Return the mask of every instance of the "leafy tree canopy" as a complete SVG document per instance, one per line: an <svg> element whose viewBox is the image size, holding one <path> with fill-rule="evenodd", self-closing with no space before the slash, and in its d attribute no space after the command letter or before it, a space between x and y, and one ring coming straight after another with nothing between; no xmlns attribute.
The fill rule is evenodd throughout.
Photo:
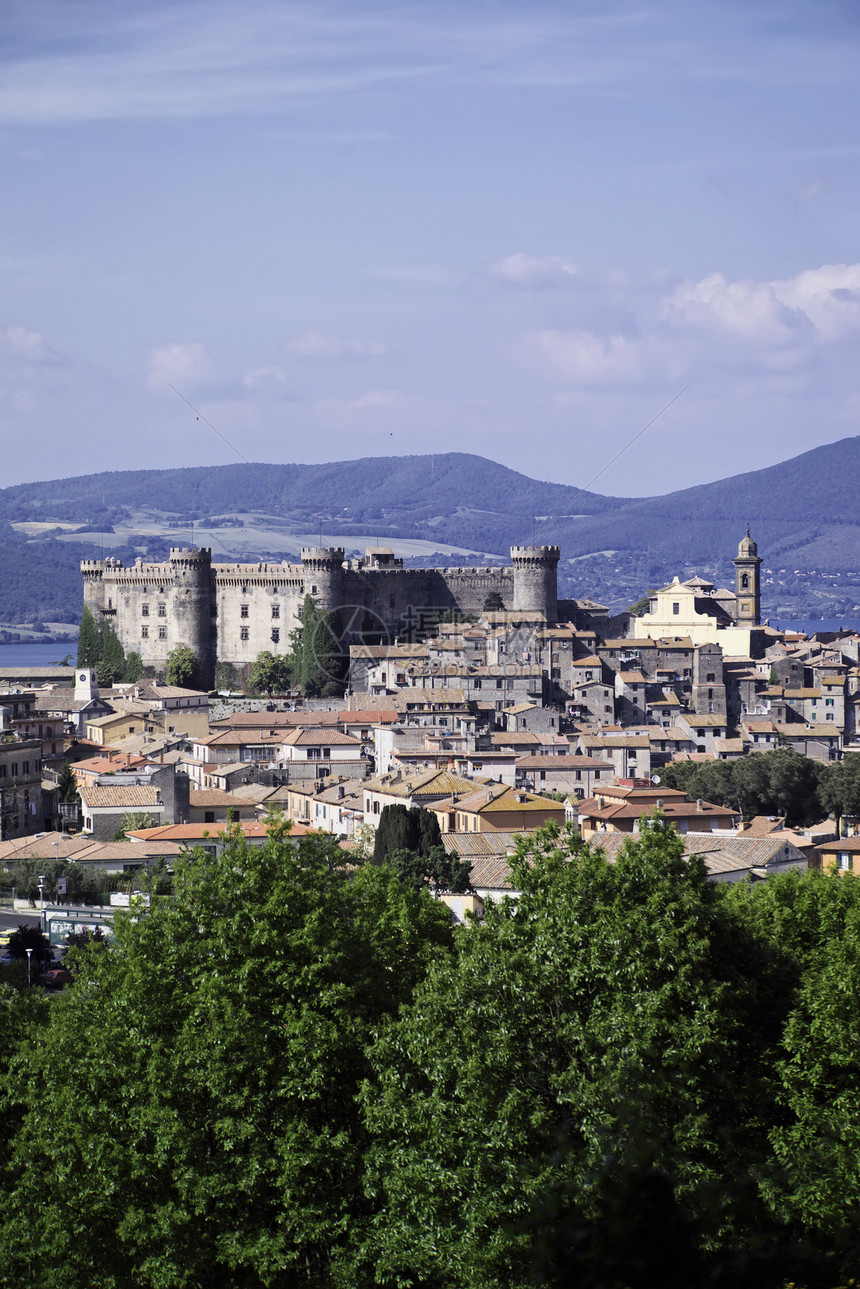
<svg viewBox="0 0 860 1289"><path fill-rule="evenodd" d="M197 688L201 680L201 672L199 660L194 652L188 644L180 642L171 649L167 656L166 665L166 680L167 684L180 687Z"/></svg>

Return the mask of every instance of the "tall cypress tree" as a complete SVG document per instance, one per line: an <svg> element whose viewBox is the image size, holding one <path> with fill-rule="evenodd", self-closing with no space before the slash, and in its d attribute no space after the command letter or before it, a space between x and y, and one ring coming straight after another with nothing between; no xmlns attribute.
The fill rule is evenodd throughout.
<svg viewBox="0 0 860 1289"><path fill-rule="evenodd" d="M78 644L77 667L97 667L101 656L101 640L99 630L92 613L86 605L82 613Z"/></svg>

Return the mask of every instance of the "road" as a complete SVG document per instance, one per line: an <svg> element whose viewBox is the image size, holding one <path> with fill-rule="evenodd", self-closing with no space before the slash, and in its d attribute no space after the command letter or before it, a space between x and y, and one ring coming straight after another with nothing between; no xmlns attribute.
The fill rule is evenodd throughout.
<svg viewBox="0 0 860 1289"><path fill-rule="evenodd" d="M20 924L28 924L38 927L40 923L40 917L38 911L21 912L3 908L0 912L0 931L16 930Z"/></svg>

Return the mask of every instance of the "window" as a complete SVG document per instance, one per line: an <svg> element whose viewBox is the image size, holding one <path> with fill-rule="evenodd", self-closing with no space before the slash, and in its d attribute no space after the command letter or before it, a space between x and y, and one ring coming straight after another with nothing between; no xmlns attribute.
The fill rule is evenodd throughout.
<svg viewBox="0 0 860 1289"><path fill-rule="evenodd" d="M833 721L834 719L834 713L830 712L826 713L826 720L829 721Z"/></svg>
<svg viewBox="0 0 860 1289"><path fill-rule="evenodd" d="M709 672L706 676L707 682L715 682L715 673Z"/></svg>
<svg viewBox="0 0 860 1289"><path fill-rule="evenodd" d="M148 625L143 625L141 629L141 638L148 639Z"/></svg>
<svg viewBox="0 0 860 1289"><path fill-rule="evenodd" d="M143 603L141 611L144 618L149 616L149 603Z"/></svg>
<svg viewBox="0 0 860 1289"><path fill-rule="evenodd" d="M841 852L839 856L839 863L840 869L847 870L851 868L850 854L847 852Z"/></svg>
<svg viewBox="0 0 860 1289"><path fill-rule="evenodd" d="M747 573L743 573L741 577L741 588L745 590L749 588L749 577Z"/></svg>
<svg viewBox="0 0 860 1289"><path fill-rule="evenodd" d="M680 615L680 602L673 602L672 609L673 615Z"/></svg>
<svg viewBox="0 0 860 1289"><path fill-rule="evenodd" d="M166 617L166 604L159 602L157 611L158 617L162 618Z"/></svg>
<svg viewBox="0 0 860 1289"><path fill-rule="evenodd" d="M242 641L247 641L249 638L249 627L240 627L240 637Z"/></svg>
<svg viewBox="0 0 860 1289"><path fill-rule="evenodd" d="M215 811L204 811L204 823L215 823Z"/></svg>
<svg viewBox="0 0 860 1289"><path fill-rule="evenodd" d="M273 628L271 632L271 639L273 643L279 643L280 639L280 632L279 628Z"/></svg>
<svg viewBox="0 0 860 1289"><path fill-rule="evenodd" d="M3 779L7 777L7 765L0 765L0 779Z"/></svg>
<svg viewBox="0 0 860 1289"><path fill-rule="evenodd" d="M825 698L825 706L834 706L835 699L831 698L827 698L826 700Z"/></svg>
<svg viewBox="0 0 860 1289"><path fill-rule="evenodd" d="M273 619L278 619L280 615L280 604L272 604L272 610L271 615Z"/></svg>
<svg viewBox="0 0 860 1289"><path fill-rule="evenodd" d="M249 615L248 611L249 607L247 603L243 603L240 607L240 617L243 619L247 619Z"/></svg>
<svg viewBox="0 0 860 1289"><path fill-rule="evenodd" d="M167 638L167 631L166 626L160 626L158 629L158 637L163 640Z"/></svg>
<svg viewBox="0 0 860 1289"><path fill-rule="evenodd" d="M29 775L30 769L30 764L28 760L24 760L22 764L22 772L24 776Z"/></svg>

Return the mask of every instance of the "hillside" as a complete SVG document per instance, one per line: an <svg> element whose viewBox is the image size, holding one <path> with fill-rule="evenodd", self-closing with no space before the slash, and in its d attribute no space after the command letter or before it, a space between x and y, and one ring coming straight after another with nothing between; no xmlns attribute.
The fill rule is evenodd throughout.
<svg viewBox="0 0 860 1289"><path fill-rule="evenodd" d="M824 446L765 469L655 497L629 500L580 491L568 485L536 480L481 457L458 453L298 465L260 464L104 473L0 489L0 523L10 524L0 555L0 623L76 619L80 605L79 558L109 550L121 558L163 558L169 545L188 541L192 523L195 541L212 545L217 559L293 558L303 543L334 540L352 550L380 541L396 544L404 555L423 563L505 559L511 544L536 540L561 544L560 590L570 595L590 594L617 608L678 572L697 570L727 582L738 539L749 524L764 558L764 610L772 615L829 617L860 615L860 528L855 499L860 488L860 437Z"/></svg>

